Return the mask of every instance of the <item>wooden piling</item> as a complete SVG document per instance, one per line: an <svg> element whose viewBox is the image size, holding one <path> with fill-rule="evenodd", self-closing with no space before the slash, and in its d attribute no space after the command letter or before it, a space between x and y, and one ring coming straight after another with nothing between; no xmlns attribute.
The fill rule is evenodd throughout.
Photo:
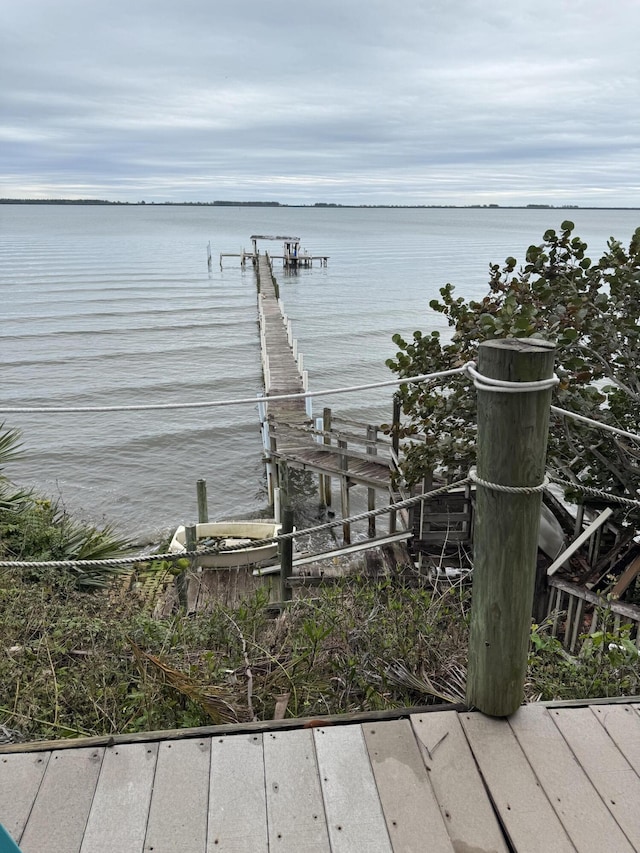
<svg viewBox="0 0 640 853"><path fill-rule="evenodd" d="M293 568L293 538L288 538L280 541L279 546L280 566L280 582L281 586L280 593L280 598L281 602L290 601L292 597L292 590L288 582L292 574ZM282 508L282 524L281 533L291 533L293 529L294 512L289 505Z"/></svg>
<svg viewBox="0 0 640 853"><path fill-rule="evenodd" d="M340 478L341 498L341 511L343 519L349 518L350 514L349 482L348 479L348 458L346 454L347 448L347 442L343 440L339 439L337 445L340 452L340 469L342 473ZM351 526L349 522L343 522L342 528L343 530L343 543L346 545L351 544Z"/></svg>
<svg viewBox="0 0 640 853"><path fill-rule="evenodd" d="M200 478L197 482L197 496L198 518L198 523L208 523L209 519L208 512L207 493L206 480Z"/></svg>
<svg viewBox="0 0 640 853"><path fill-rule="evenodd" d="M466 703L489 715L503 717L515 712L522 701L529 644L542 493L504 493L478 484L475 528L474 571ZM526 487L539 486L544 480L551 389L513 393L478 389L478 431L477 476L488 482L507 486ZM552 344L532 339L504 339L485 342L479 348L478 370L484 376L516 383L552 378L555 350Z"/></svg>
<svg viewBox="0 0 640 853"><path fill-rule="evenodd" d="M392 445L393 472L391 478L391 492L390 503L393 504L397 495L397 484L399 453L399 437L401 410L401 402L398 394L394 394L393 400L392 429L391 433ZM393 509L389 514L389 533L394 534L397 529L397 513Z"/></svg>
<svg viewBox="0 0 640 853"><path fill-rule="evenodd" d="M325 407L323 410L323 445L331 445L331 438L330 434L332 417L331 408ZM332 504L332 490L331 477L328 475L323 475L324 479L323 501L326 507L330 508Z"/></svg>
<svg viewBox="0 0 640 853"><path fill-rule="evenodd" d="M189 568L182 572L177 578L176 583L178 594L178 598L180 606L186 608L188 601L188 594L189 574L196 570L196 561L195 556L197 541L197 530L195 525L185 525L185 549L189 557Z"/></svg>
<svg viewBox="0 0 640 853"><path fill-rule="evenodd" d="M373 425L367 425L367 444L366 451L368 455L377 455L377 448L376 444L377 434L377 428ZM367 508L369 512L373 512L376 507L376 491L372 488L368 488L368 503ZM368 519L368 534L371 539L376 536L376 517L371 515Z"/></svg>

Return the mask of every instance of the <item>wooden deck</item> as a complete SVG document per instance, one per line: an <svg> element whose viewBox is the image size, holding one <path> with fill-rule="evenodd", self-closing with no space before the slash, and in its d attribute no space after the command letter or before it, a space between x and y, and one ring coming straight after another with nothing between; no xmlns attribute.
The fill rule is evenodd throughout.
<svg viewBox="0 0 640 853"><path fill-rule="evenodd" d="M181 739L50 749L40 752L19 752L20 747L2 747L0 758L0 820L26 853L177 853L211 853L215 851L301 853L376 853L384 851L448 853L632 853L640 848L640 705L629 703L569 707L524 706L509 720L494 720L475 712L435 711L395 720L286 730L279 728L258 732L197 736Z"/></svg>

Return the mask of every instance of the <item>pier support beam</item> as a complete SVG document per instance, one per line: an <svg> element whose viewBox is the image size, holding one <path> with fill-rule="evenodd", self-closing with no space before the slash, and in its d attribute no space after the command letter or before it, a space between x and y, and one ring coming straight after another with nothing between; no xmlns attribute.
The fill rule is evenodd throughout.
<svg viewBox="0 0 640 853"><path fill-rule="evenodd" d="M289 581L293 571L293 539L280 540L279 549L280 563L281 567L280 572L280 599L283 603L292 599L292 591ZM294 513L290 506L287 506L282 509L282 525L281 532L285 534L293 532L294 523Z"/></svg>
<svg viewBox="0 0 640 853"><path fill-rule="evenodd" d="M340 478L341 496L341 511L343 519L349 518L350 514L349 482L348 477L348 458L346 454L347 446L347 442L339 439L337 444L340 451L340 468L342 473ZM342 526L343 528L343 541L345 545L351 544L351 526L349 522L344 522Z"/></svg>
<svg viewBox="0 0 640 853"><path fill-rule="evenodd" d="M377 455L377 448L376 444L377 432L377 428L373 425L367 425L367 454L373 456ZM368 488L368 511L371 512L375 510L376 498L376 494L375 489ZM368 517L368 534L371 539L376 536L376 521L375 516Z"/></svg>
<svg viewBox="0 0 640 853"><path fill-rule="evenodd" d="M332 504L332 490L331 477L328 475L321 475L321 500L328 509ZM323 434L323 445L331 445L331 438L330 434L331 428L331 409L326 406L323 410L323 424L322 428Z"/></svg>

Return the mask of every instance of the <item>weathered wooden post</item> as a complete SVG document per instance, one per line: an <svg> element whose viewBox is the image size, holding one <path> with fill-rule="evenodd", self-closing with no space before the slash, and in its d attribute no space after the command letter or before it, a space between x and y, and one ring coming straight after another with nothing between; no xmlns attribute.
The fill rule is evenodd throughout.
<svg viewBox="0 0 640 853"><path fill-rule="evenodd" d="M200 478L197 482L197 496L198 518L198 523L208 523L209 519L208 512L207 493L206 480Z"/></svg>
<svg viewBox="0 0 640 853"><path fill-rule="evenodd" d="M338 439L337 446L339 454L339 465L341 473L340 481L341 495L341 511L343 519L349 518L350 514L349 484L348 473L347 440ZM343 521L343 543L347 545L351 544L351 526L349 521Z"/></svg>
<svg viewBox="0 0 640 853"><path fill-rule="evenodd" d="M285 458L279 459L277 464L278 478L278 487L280 488L281 496L281 507L290 506L291 499L290 492L289 469Z"/></svg>
<svg viewBox="0 0 640 853"><path fill-rule="evenodd" d="M515 712L522 701L528 654L542 496L541 491L508 493L477 483L473 585L466 703L489 715L503 717ZM526 390L511 393L493 389L478 389L478 424L477 477L486 483L515 487L540 487L544 480L551 391L550 387L540 390ZM487 378L524 383L552 378L555 350L553 344L533 339L502 339L485 342L479 346L478 372Z"/></svg>
<svg viewBox="0 0 640 853"><path fill-rule="evenodd" d="M177 577L176 582L178 593L179 604L186 609L188 605L188 594L189 574L196 569L196 560L195 556L197 541L197 531L195 525L185 525L185 549L189 558L189 567Z"/></svg>
<svg viewBox="0 0 640 853"><path fill-rule="evenodd" d="M392 494L390 499L390 503L394 503L397 493L397 486L396 479L398 475L399 451L399 435L401 411L401 402L398 394L394 394L393 401L392 428L391 436L392 440L392 458L393 466L391 480L391 486ZM389 533L392 534L396 532L397 528L397 516L396 511L391 511L389 515Z"/></svg>
<svg viewBox="0 0 640 853"><path fill-rule="evenodd" d="M377 428L373 425L368 425L366 431L367 439L366 454L373 456L377 455ZM376 493L374 488L368 488L368 502L367 507L369 512L373 512L376 507ZM368 534L370 538L374 538L376 534L376 521L375 516L368 517Z"/></svg>
<svg viewBox="0 0 640 853"><path fill-rule="evenodd" d="M279 541L280 573L280 598L281 602L291 601L292 597L292 590L288 582L292 574L293 548L293 538L288 538ZM294 512L289 505L282 509L282 522L281 533L291 533L293 529Z"/></svg>
<svg viewBox="0 0 640 853"><path fill-rule="evenodd" d="M323 444L327 446L331 444L331 426L332 416L331 409L326 406L323 410ZM326 507L331 507L332 503L332 490L331 477L328 475L324 475L324 489L323 500Z"/></svg>

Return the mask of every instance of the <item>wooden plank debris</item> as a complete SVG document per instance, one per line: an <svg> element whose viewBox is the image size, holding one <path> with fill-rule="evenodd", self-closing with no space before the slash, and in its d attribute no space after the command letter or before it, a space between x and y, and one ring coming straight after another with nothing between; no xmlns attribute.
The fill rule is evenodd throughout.
<svg viewBox="0 0 640 853"><path fill-rule="evenodd" d="M615 820L608 810L551 718L549 711L541 706L532 704L521 708L508 721L527 759L565 829L579 853L601 853L606 850L614 850L618 853L633 853L633 849Z"/></svg>
<svg viewBox="0 0 640 853"><path fill-rule="evenodd" d="M20 843L21 850L26 853L76 853L80 850L103 759L104 749L84 749L52 753Z"/></svg>
<svg viewBox="0 0 640 853"><path fill-rule="evenodd" d="M269 841L271 850L281 853L323 853L329 849L329 841L312 731L302 730L279 733L274 732L264 736L264 757Z"/></svg>
<svg viewBox="0 0 640 853"><path fill-rule="evenodd" d="M203 853L206 847L210 764L210 739L198 739L162 742L159 746L157 762L144 849L156 853Z"/></svg>
<svg viewBox="0 0 640 853"><path fill-rule="evenodd" d="M461 726L458 713L453 712L411 715L411 723L421 748L424 762L451 840L456 851L477 849L494 853L508 853L508 848L481 777Z"/></svg>
<svg viewBox="0 0 640 853"><path fill-rule="evenodd" d="M602 525L613 513L612 508L608 507L598 515L598 516L558 557L547 569L547 576L553 576L569 559Z"/></svg>
<svg viewBox="0 0 640 853"><path fill-rule="evenodd" d="M391 853L392 849L361 727L357 726L339 726L334 728L317 728L313 729L321 785L324 799L332 853L352 853L357 850L373 853Z"/></svg>
<svg viewBox="0 0 640 853"><path fill-rule="evenodd" d="M19 843L25 826L43 778L51 753L5 755L0 758L0 822L14 839Z"/></svg>
<svg viewBox="0 0 640 853"><path fill-rule="evenodd" d="M635 849L640 850L640 813L637 806L640 801L640 779L589 707L572 709L554 709L549 713L609 810Z"/></svg>
<svg viewBox="0 0 640 853"><path fill-rule="evenodd" d="M575 849L528 762L507 721L490 718L476 712L460 714L462 724L480 771L490 792L491 799L514 849L521 853L575 853Z"/></svg>
<svg viewBox="0 0 640 853"><path fill-rule="evenodd" d="M423 853L428 840L428 853L456 853L447 831L413 732L409 720L397 720L362 726L366 744L393 849L405 853Z"/></svg>
<svg viewBox="0 0 640 853"><path fill-rule="evenodd" d="M259 734L239 735L211 739L211 761L207 853L222 851L226 853L269 853L263 751L263 736Z"/></svg>
<svg viewBox="0 0 640 853"><path fill-rule="evenodd" d="M640 556L637 556L631 561L622 575L616 583L611 592L612 597L619 598L628 588L640 573Z"/></svg>
<svg viewBox="0 0 640 853"><path fill-rule="evenodd" d="M221 851L340 853L367 852L494 853L565 853L629 853L640 848L640 706L636 698L624 704L611 700L577 707L537 705L522 707L509 720L495 720L474 712L439 711L412 714L411 720L380 720L308 729L278 730L222 736L203 732L190 738L147 743L134 740L111 747L98 746L0 755L0 818L26 853L164 853L217 853Z"/></svg>
<svg viewBox="0 0 640 853"><path fill-rule="evenodd" d="M158 744L131 744L112 748L106 748L81 848L81 853L139 853L143 848L158 750Z"/></svg>

